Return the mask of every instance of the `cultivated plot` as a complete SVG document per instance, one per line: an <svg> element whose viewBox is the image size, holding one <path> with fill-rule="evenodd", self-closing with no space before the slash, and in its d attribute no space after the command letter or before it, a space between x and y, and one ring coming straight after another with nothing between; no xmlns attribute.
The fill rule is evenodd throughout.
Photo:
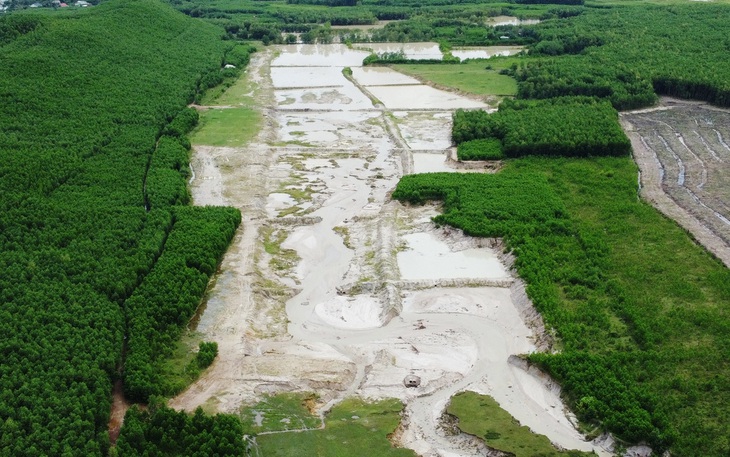
<svg viewBox="0 0 730 457"><path fill-rule="evenodd" d="M642 181L649 180L659 183L662 189L676 204L724 243L727 251L730 240L730 112L694 103L682 103L668 102L663 108L623 114L624 126L634 135L633 145L638 157L643 152L654 160L644 162ZM717 250L707 246L717 256Z"/></svg>

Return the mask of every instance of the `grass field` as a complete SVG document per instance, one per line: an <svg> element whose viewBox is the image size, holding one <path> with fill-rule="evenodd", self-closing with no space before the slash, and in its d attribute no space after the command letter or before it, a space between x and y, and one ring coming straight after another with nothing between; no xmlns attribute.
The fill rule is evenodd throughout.
<svg viewBox="0 0 730 457"><path fill-rule="evenodd" d="M507 68L518 60L513 57L506 58L494 58L486 60L473 60L457 65L436 65L414 64L393 65L394 69L413 76L445 86L480 95L514 96L518 88L516 82L513 78L498 73L500 69Z"/></svg>
<svg viewBox="0 0 730 457"><path fill-rule="evenodd" d="M258 112L249 108L244 107L240 108L209 109L201 113L198 127L191 133L191 144L225 147L242 147L249 143L257 133L261 122L261 117Z"/></svg>
<svg viewBox="0 0 730 457"><path fill-rule="evenodd" d="M170 357L165 359L159 366L160 376L163 380L162 383L168 390L166 395L173 395L182 391L199 377L201 371L195 362L195 358L199 342L203 341L202 336L198 332L186 331L177 343L174 351Z"/></svg>
<svg viewBox="0 0 730 457"><path fill-rule="evenodd" d="M358 457L365 455L384 457L415 457L413 450L394 448L388 439L388 435L394 431L400 421L400 412L403 405L397 400L388 400L372 403L366 403L357 399L349 399L335 406L325 418L325 429L296 433L286 433L261 435L256 438L259 448L259 455L270 457L313 457L317 456Z"/></svg>
<svg viewBox="0 0 730 457"><path fill-rule="evenodd" d="M493 398L471 392L463 392L453 397L450 404L447 408L448 413L459 418L458 426L460 430L483 439L490 448L505 452L516 457L576 457L594 455L578 451L559 451L550 442L546 436L534 434L527 426L521 426L511 415L501 408Z"/></svg>
<svg viewBox="0 0 730 457"><path fill-rule="evenodd" d="M310 412L309 405L313 405L316 398L312 394L285 393L274 396L270 396L253 406L244 408L241 413L242 420L246 433L252 435L263 432L288 430L317 429L321 424L320 418Z"/></svg>

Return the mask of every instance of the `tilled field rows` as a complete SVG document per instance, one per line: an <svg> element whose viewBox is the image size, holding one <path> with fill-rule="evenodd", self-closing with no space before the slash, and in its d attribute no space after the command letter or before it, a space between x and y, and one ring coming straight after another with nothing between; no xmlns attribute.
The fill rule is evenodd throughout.
<svg viewBox="0 0 730 457"><path fill-rule="evenodd" d="M654 154L658 161L662 188L676 203L691 214L730 246L730 112L699 105L682 105L663 110L625 114L624 119L629 121L640 136L641 144Z"/></svg>

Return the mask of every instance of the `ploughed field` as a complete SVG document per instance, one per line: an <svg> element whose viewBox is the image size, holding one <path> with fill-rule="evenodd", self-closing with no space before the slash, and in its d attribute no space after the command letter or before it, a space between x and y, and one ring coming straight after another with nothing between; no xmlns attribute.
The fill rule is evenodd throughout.
<svg viewBox="0 0 730 457"><path fill-rule="evenodd" d="M728 263L727 252L730 238L730 111L696 103L665 101L660 108L626 113L621 116L628 133L638 135L638 144L634 140L634 148L639 149L638 153L646 152L655 159L642 168L642 182L648 179L660 183L662 190L681 208L720 240L719 247L707 246L710 251ZM688 216L670 215L683 225Z"/></svg>

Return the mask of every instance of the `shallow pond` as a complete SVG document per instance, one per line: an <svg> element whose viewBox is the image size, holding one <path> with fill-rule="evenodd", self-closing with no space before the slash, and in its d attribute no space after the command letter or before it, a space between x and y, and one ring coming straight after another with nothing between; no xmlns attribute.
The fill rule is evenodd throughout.
<svg viewBox="0 0 730 457"><path fill-rule="evenodd" d="M397 254L397 262L403 279L412 280L435 279L455 279L462 278L475 279L487 278L491 279L510 278L504 266L493 250L487 248L469 249L453 252L446 243L440 240L431 233L414 233L402 236L409 248Z"/></svg>
<svg viewBox="0 0 730 457"><path fill-rule="evenodd" d="M504 25L533 25L542 22L538 19L520 19L516 17L512 16L497 16L488 19L486 23L487 25L492 27Z"/></svg>
<svg viewBox="0 0 730 457"><path fill-rule="evenodd" d="M271 65L273 67L318 67L316 66L343 68L347 66L361 66L364 58L368 56L370 52L359 50L350 49L345 44L313 45L297 44L299 45L288 45L279 47L280 51L280 55L274 59Z"/></svg>
<svg viewBox="0 0 730 457"><path fill-rule="evenodd" d="M341 69L337 67L271 67L271 73L272 83L275 88L296 88L317 87L340 86L344 85L347 81L343 75Z"/></svg>
<svg viewBox="0 0 730 457"><path fill-rule="evenodd" d="M394 85L400 85L421 84L418 80L410 76L398 72L387 67L357 67L352 69L352 76L360 85L367 86Z"/></svg>
<svg viewBox="0 0 730 457"><path fill-rule="evenodd" d="M393 112L401 134L404 140L411 149L419 151L426 150L444 150L450 148L452 144L451 135L452 116L451 112L437 112L433 113L413 112Z"/></svg>
<svg viewBox="0 0 730 457"><path fill-rule="evenodd" d="M413 174L439 172L453 172L454 170L447 165L447 158L445 154L435 153L413 153Z"/></svg>
<svg viewBox="0 0 730 457"><path fill-rule="evenodd" d="M279 105L279 110L322 110L333 111L372 109L372 101L366 96L349 81L345 81L345 85L337 87L332 87L279 90L275 91L276 100Z"/></svg>
<svg viewBox="0 0 730 457"><path fill-rule="evenodd" d="M408 59L434 59L441 60L443 56L437 43L366 43L359 47L371 49L377 54L403 52Z"/></svg>
<svg viewBox="0 0 730 457"><path fill-rule="evenodd" d="M463 108L467 109L484 108L489 107L485 103L477 101L455 94L437 89L424 85L406 85L404 86L372 86L367 89L389 109L402 109L417 110L421 109L452 110Z"/></svg>
<svg viewBox="0 0 730 457"><path fill-rule="evenodd" d="M521 46L490 46L488 47L468 47L454 49L451 51L452 55L461 59L461 60L470 59L486 59L497 56L508 56L515 55L522 51L525 48Z"/></svg>

